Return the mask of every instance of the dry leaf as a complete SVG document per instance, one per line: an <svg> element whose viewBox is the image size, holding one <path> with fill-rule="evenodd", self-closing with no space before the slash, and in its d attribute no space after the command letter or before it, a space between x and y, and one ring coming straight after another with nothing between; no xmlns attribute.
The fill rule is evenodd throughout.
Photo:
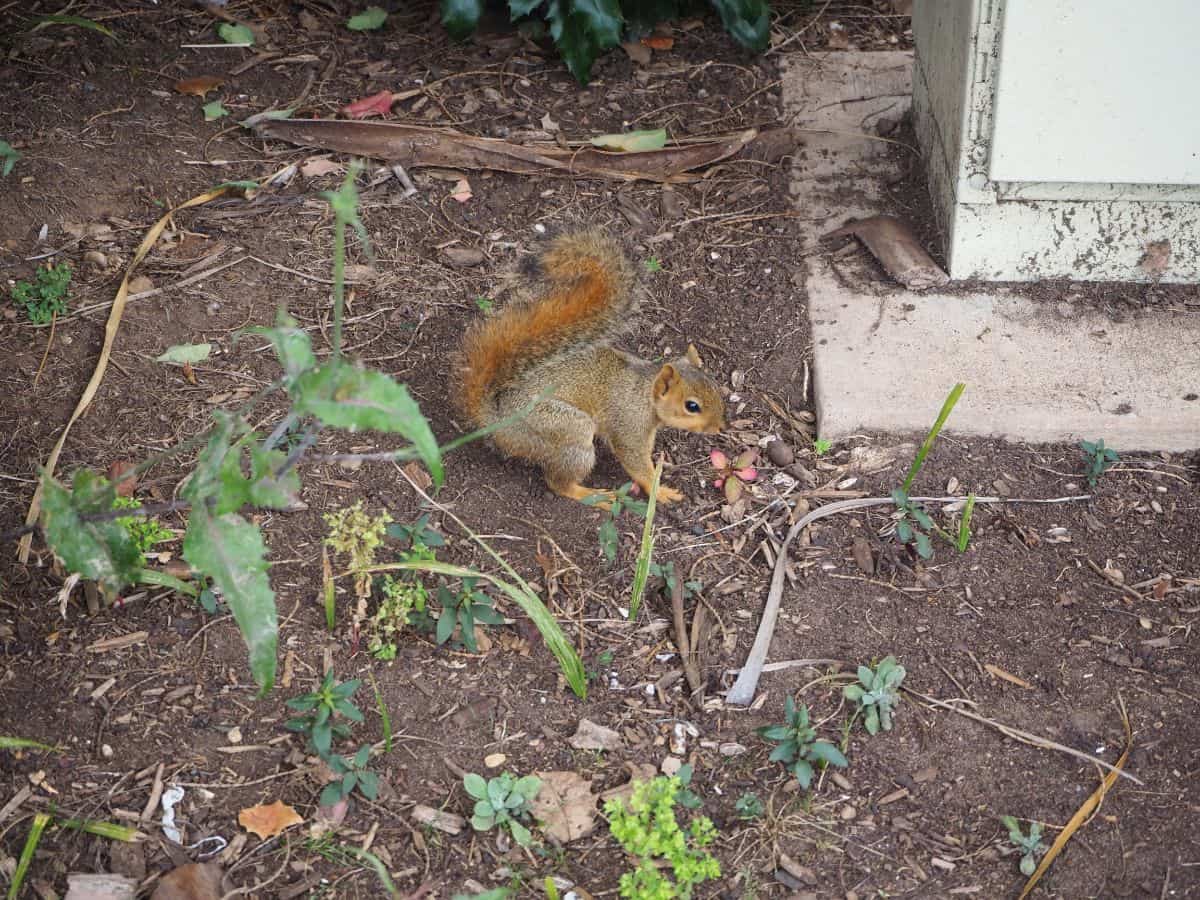
<svg viewBox="0 0 1200 900"><path fill-rule="evenodd" d="M632 794L634 783L641 781L649 781L657 776L659 770L651 763L634 763L626 761L625 766L630 775L630 780L623 785L604 791L600 796L603 802L616 798L627 800Z"/></svg>
<svg viewBox="0 0 1200 900"><path fill-rule="evenodd" d="M241 810L238 817L239 824L249 832L265 840L280 833L290 826L303 823L303 819L294 809L278 800L271 804L255 806Z"/></svg>
<svg viewBox="0 0 1200 900"><path fill-rule="evenodd" d="M326 157L310 157L301 164L300 169L301 174L307 178L313 178L331 174L339 174L344 172L344 166Z"/></svg>
<svg viewBox="0 0 1200 900"><path fill-rule="evenodd" d="M175 83L174 88L179 93L205 98L208 93L214 91L224 83L224 79L218 76L206 75L182 80Z"/></svg>
<svg viewBox="0 0 1200 900"><path fill-rule="evenodd" d="M673 45L673 38L668 36L652 35L641 39L641 44L654 50L664 51L672 49Z"/></svg>
<svg viewBox="0 0 1200 900"><path fill-rule="evenodd" d="M588 836L594 831L596 815L596 795L592 794L590 781L573 771L536 772L542 783L541 789L531 804L533 814L541 825L543 833L557 842L564 844Z"/></svg>
<svg viewBox="0 0 1200 900"><path fill-rule="evenodd" d="M1171 244L1169 240L1146 242L1144 254L1139 262L1139 267L1147 274L1154 278L1158 278L1162 276L1169 266L1171 257Z"/></svg>
<svg viewBox="0 0 1200 900"><path fill-rule="evenodd" d="M623 741L619 733L614 730L587 720L582 718L575 733L567 742L574 748L584 750L620 750L623 746Z"/></svg>
<svg viewBox="0 0 1200 900"><path fill-rule="evenodd" d="M456 182L450 197L460 203L465 203L473 197L471 186L466 179L461 179Z"/></svg>
<svg viewBox="0 0 1200 900"><path fill-rule="evenodd" d="M108 476L111 482L115 482L135 467L134 463L122 460L117 460L110 464ZM132 475L115 484L115 490L116 496L127 497L133 496L137 485L137 475Z"/></svg>
<svg viewBox="0 0 1200 900"><path fill-rule="evenodd" d="M118 874L72 874L68 876L68 889L64 900L133 900L137 892L138 880ZM56 897L53 891L45 892L38 890L42 897Z"/></svg>
<svg viewBox="0 0 1200 900"><path fill-rule="evenodd" d="M350 118L361 119L376 116L385 116L389 113L396 97L389 91L385 90L355 101L342 108L341 112Z"/></svg>
<svg viewBox="0 0 1200 900"><path fill-rule="evenodd" d="M410 480L422 490L427 490L431 487L433 483L432 479L420 463L414 460L404 466L403 470Z"/></svg>
<svg viewBox="0 0 1200 900"><path fill-rule="evenodd" d="M632 61L640 65L645 66L650 64L652 59L652 53L649 47L639 42L628 42L620 44Z"/></svg>

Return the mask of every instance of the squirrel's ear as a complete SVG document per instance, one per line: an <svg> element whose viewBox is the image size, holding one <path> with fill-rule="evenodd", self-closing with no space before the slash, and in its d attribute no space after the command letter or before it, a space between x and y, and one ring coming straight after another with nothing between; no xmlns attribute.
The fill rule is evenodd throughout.
<svg viewBox="0 0 1200 900"><path fill-rule="evenodd" d="M656 378L654 384L654 392L656 396L665 396L679 380L679 376L675 367L668 363L663 365Z"/></svg>
<svg viewBox="0 0 1200 900"><path fill-rule="evenodd" d="M703 364L698 352L693 344L689 344L686 353L686 357L691 364L697 368L703 368Z"/></svg>

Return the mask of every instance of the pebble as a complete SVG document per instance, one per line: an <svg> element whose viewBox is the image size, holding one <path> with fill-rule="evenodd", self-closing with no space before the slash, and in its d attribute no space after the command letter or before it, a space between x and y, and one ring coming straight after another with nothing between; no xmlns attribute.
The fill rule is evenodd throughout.
<svg viewBox="0 0 1200 900"><path fill-rule="evenodd" d="M960 485L958 478L952 476L948 481L946 487L946 493L952 495L956 493Z"/></svg>
<svg viewBox="0 0 1200 900"><path fill-rule="evenodd" d="M1002 497L1008 495L1010 490L1007 482L1003 479L996 479L993 483L993 487L997 495Z"/></svg>
<svg viewBox="0 0 1200 900"><path fill-rule="evenodd" d="M857 809L851 804L845 804L840 811L840 816L843 821L852 821L857 815Z"/></svg>
<svg viewBox="0 0 1200 900"><path fill-rule="evenodd" d="M667 756L660 765L660 771L665 775L669 777L678 774L684 763L679 758L672 756Z"/></svg>
<svg viewBox="0 0 1200 900"><path fill-rule="evenodd" d="M502 753L495 753L489 755L484 758L484 763L487 768L492 769L496 769L502 766L507 760L507 756Z"/></svg>
<svg viewBox="0 0 1200 900"><path fill-rule="evenodd" d="M243 738L240 728L236 726L234 726L227 731L226 736L227 740L232 744L240 744Z"/></svg>
<svg viewBox="0 0 1200 900"><path fill-rule="evenodd" d="M102 269L107 266L107 258L105 254L96 250L89 250L84 255L84 261L97 267Z"/></svg>
<svg viewBox="0 0 1200 900"><path fill-rule="evenodd" d="M777 466L784 467L791 465L795 458L794 452L791 446L780 440L774 440L767 444L767 455L771 462Z"/></svg>
<svg viewBox="0 0 1200 900"><path fill-rule="evenodd" d="M721 743L718 749L721 756L732 757L741 755L747 752L748 748L740 743L732 742Z"/></svg>
<svg viewBox="0 0 1200 900"><path fill-rule="evenodd" d="M112 758L114 754L113 748L107 744L102 744L101 750L101 754L103 758L108 759Z"/></svg>

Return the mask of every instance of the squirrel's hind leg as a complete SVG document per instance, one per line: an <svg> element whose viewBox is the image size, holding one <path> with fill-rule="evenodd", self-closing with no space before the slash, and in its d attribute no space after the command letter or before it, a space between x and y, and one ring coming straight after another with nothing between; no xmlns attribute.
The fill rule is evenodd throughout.
<svg viewBox="0 0 1200 900"><path fill-rule="evenodd" d="M547 484L557 495L579 500L594 495L613 496L612 492L588 488L580 484L591 472L595 464L594 422L585 412L564 401L552 399L536 405L524 419L494 434L494 442L504 453L534 462L542 468ZM597 503L603 509L608 503Z"/></svg>

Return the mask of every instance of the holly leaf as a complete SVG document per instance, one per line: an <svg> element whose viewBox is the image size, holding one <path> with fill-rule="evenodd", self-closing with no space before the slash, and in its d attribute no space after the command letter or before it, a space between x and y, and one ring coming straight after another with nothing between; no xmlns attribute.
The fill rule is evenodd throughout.
<svg viewBox="0 0 1200 900"><path fill-rule="evenodd" d="M546 11L552 37L569 70L581 84L587 84L590 78L590 70L596 58L602 50L615 46L619 41L623 21L618 0L549 0Z"/></svg>
<svg viewBox="0 0 1200 900"><path fill-rule="evenodd" d="M442 0L440 10L442 23L451 36L458 40L463 40L473 33L483 12L484 0ZM518 18L514 8L513 13L513 19ZM518 4L510 2L510 7L514 7Z"/></svg>
<svg viewBox="0 0 1200 900"><path fill-rule="evenodd" d="M296 379L292 393L297 414L314 416L326 425L351 430L373 430L399 434L411 442L437 485L443 482L443 468L438 445L427 421L405 387L383 373L359 368L340 360L336 360L306 372Z"/></svg>
<svg viewBox="0 0 1200 900"><path fill-rule="evenodd" d="M590 143L594 146L604 149L623 152L641 152L661 149L665 146L667 137L666 129L654 129L602 135L591 139Z"/></svg>
<svg viewBox="0 0 1200 900"><path fill-rule="evenodd" d="M275 679L278 625L275 598L267 577L266 549L259 528L235 514L215 515L202 503L193 507L183 545L183 558L197 571L211 577L233 614L249 651L251 672L263 695L269 691Z"/></svg>
<svg viewBox="0 0 1200 900"><path fill-rule="evenodd" d="M47 474L43 476L42 527L47 543L63 563L67 570L99 583L107 594L113 594L126 584L132 583L144 561L127 530L115 520L87 521L82 516L107 512L112 508L116 490L103 479L88 470L80 470L75 474L70 492Z"/></svg>
<svg viewBox="0 0 1200 900"><path fill-rule="evenodd" d="M721 18L726 29L738 43L755 52L760 52L766 49L769 39L770 12L767 0L710 0Z"/></svg>
<svg viewBox="0 0 1200 900"><path fill-rule="evenodd" d="M378 6L371 6L362 12L351 17L345 24L348 29L356 31L370 31L377 30L383 26L388 16L387 12Z"/></svg>
<svg viewBox="0 0 1200 900"><path fill-rule="evenodd" d="M222 40L229 44L250 45L254 45L254 33L247 25L224 23L218 26L217 31Z"/></svg>

